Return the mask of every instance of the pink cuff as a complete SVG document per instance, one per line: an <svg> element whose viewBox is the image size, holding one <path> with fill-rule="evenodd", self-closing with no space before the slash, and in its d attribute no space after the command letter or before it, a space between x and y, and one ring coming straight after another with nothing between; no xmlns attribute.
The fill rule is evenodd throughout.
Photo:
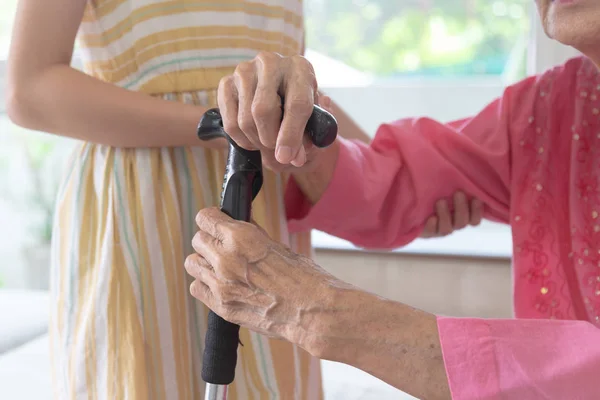
<svg viewBox="0 0 600 400"><path fill-rule="evenodd" d="M495 346L490 326L484 319L437 317L441 346L448 380L453 400L496 399L499 394L499 387L498 372L496 371Z"/></svg>

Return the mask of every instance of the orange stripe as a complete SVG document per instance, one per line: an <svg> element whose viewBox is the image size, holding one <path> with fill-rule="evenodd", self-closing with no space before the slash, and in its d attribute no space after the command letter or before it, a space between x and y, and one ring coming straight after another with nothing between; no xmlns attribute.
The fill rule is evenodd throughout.
<svg viewBox="0 0 600 400"><path fill-rule="evenodd" d="M87 3L82 21L83 22L88 22L96 20L96 19L109 14L113 11L120 5L126 2L128 0L110 0L106 1L98 0L94 0Z"/></svg>
<svg viewBox="0 0 600 400"><path fill-rule="evenodd" d="M301 378L305 384L301 385L302 389L300 399L308 399L308 395L310 390L307 386L306 381L307 383L310 375L310 367L311 357L304 353L302 349L298 349L299 354L301 355L299 358L300 374Z"/></svg>
<svg viewBox="0 0 600 400"><path fill-rule="evenodd" d="M247 1L233 0L181 0L177 1L169 1L151 4L134 9L127 15L124 15L122 20L106 32L128 32L136 24L154 18L163 16L194 12L241 12L246 14L277 19L282 19L286 22L293 25L298 28L302 27L302 17L292 11L288 11L283 7L266 5L261 3L252 3ZM82 22L91 22L98 21L109 14L117 8L119 4L115 1L109 6L86 10ZM215 6L215 2L221 5L222 6Z"/></svg>
<svg viewBox="0 0 600 400"><path fill-rule="evenodd" d="M109 289L107 311L109 327L113 327L112 332L109 336L109 355L108 359L109 377L109 397L119 399L129 398L138 399L149 399L148 383L146 375L147 358L146 357L144 336L137 311L137 304L130 275L126 267L126 262L122 250L123 246L115 245L113 249L113 261L109 281ZM115 226L115 243L122 243L117 226Z"/></svg>
<svg viewBox="0 0 600 400"><path fill-rule="evenodd" d="M292 345L288 342L272 339L268 340L269 345L278 389L278 393L294 393L296 379L295 378L294 351ZM276 368L283 365L287 368Z"/></svg>
<svg viewBox="0 0 600 400"><path fill-rule="evenodd" d="M177 60L177 52L209 50L217 48L244 49L259 49L263 51L285 53L283 54L294 53L294 47L283 48L280 43L267 43L251 39L235 38L214 38L200 39L192 38L174 43L168 42L159 44L149 49L138 53L134 50L130 50L123 58L127 58L126 62L123 66L116 70L111 69L114 65L110 59L108 62L102 62L102 67L95 63L87 64L84 66L85 70L95 71L103 76L103 80L116 83L121 81L143 69L139 67L157 58L165 56L173 60ZM201 53L197 54L200 58Z"/></svg>
<svg viewBox="0 0 600 400"><path fill-rule="evenodd" d="M183 364L183 378L185 383L184 387L179 389L185 389L185 394L184 398L191 398L192 382L191 372L192 368L190 351L192 350L190 334L189 329L183 329L183 326L187 328L188 316L189 313L187 301L188 288L186 280L186 274L183 267L185 259L181 251L184 247L182 239L183 228L178 210L178 198L181 198L181 193L177 192L178 187L174 179L179 176L177 168L175 150L174 148L169 148L168 152L169 154L168 161L172 169L172 175L169 180L163 180L165 184L162 191L165 199L166 215L170 228L178 227L178 230L174 230L171 237L170 250L173 256L173 261L171 265L175 273L175 277L177 290L174 294L174 298L177 299L178 318L175 323L182 327L180 330L181 350L181 360ZM168 181L172 185L165 185ZM185 320L185 325L180 322ZM166 159L163 164L167 162Z"/></svg>
<svg viewBox="0 0 600 400"><path fill-rule="evenodd" d="M81 331L88 332L89 315L87 315L90 299L88 292L90 289L90 278L88 260L88 255L93 253L93 244L91 247L91 234L94 228L93 223L93 217L89 216L86 210L81 210L80 226L76 228L79 236L79 246L77 250L78 258L78 262L76 266L78 279L76 283L76 291L72 297L72 301L76 303L75 320L72 330L72 342L69 344L70 348L69 369L71 398L75 398L78 392L78 387L77 370L80 366L79 363L83 360L85 381L87 388L91 383L90 369L88 366L87 354L82 354L76 350L78 349L81 336ZM93 152L90 152L89 158L86 163L82 172L84 178L80 180L81 187L77 188L81 195L81 204L87 205L94 200L89 194L88 189L93 182L92 179L93 175L87 173L89 168L88 163L93 163L94 157ZM84 333L83 338L84 342L82 345L87 348L87 339ZM78 214L80 205L75 205L76 211Z"/></svg>

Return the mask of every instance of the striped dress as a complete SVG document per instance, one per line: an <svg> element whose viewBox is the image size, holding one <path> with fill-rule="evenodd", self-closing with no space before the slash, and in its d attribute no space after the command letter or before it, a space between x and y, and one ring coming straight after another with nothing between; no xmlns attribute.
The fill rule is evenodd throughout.
<svg viewBox="0 0 600 400"><path fill-rule="evenodd" d="M81 142L72 153L59 195L53 236L51 341L56 399L83 399L186 400L203 398L204 384L200 375L207 314L207 308L189 295L190 280L183 267L185 257L192 252L191 241L196 229L193 218L199 209L218 204L226 156L225 151L200 148L122 149ZM234 66L264 50L288 55L300 53L303 37L301 0L89 0L79 35L86 72L98 79L164 99L214 107L219 78L233 72ZM236 379L230 390L230 399L322 399L320 362L297 347L243 330ZM265 184L253 207L253 218L272 235L302 254L311 254L309 235L289 235L284 221L282 196L285 178L265 171Z"/></svg>

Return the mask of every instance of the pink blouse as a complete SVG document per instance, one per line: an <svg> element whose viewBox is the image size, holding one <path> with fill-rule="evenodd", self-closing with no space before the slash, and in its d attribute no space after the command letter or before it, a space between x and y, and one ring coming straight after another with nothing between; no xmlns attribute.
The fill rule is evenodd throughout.
<svg viewBox="0 0 600 400"><path fill-rule="evenodd" d="M478 399L600 399L600 226L600 75L596 67L585 58L576 58L539 76L526 79L506 89L503 95L473 118L442 124L427 118L405 119L381 126L371 146L343 140L334 176L323 198L312 208L292 179L287 189L286 201L290 230L297 231L315 228L345 239L363 247L385 249L405 245L417 237L439 198L449 198L459 189L485 202L487 218L511 224L514 247L514 303L516 320L456 318L438 317L443 355L454 400Z"/></svg>

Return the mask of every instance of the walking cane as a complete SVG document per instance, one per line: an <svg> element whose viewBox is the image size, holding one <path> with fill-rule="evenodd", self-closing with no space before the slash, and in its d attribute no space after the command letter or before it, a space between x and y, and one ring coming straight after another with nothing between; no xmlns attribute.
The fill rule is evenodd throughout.
<svg viewBox="0 0 600 400"><path fill-rule="evenodd" d="M202 140L210 140L220 137L226 138L229 143L229 150L221 197L220 209L234 219L249 222L251 215L251 203L259 192L263 184L262 163L260 151L249 151L238 146L223 129L223 123L219 110L215 108L207 111L203 116L198 126L197 135ZM202 378L206 383L205 400L227 400L227 386L234 381L237 358L237 349L239 341L239 326L226 321L211 311L208 317L208 321L203 359ZM306 127L306 132L315 146L320 147L326 147L333 143L337 135L337 122L332 115L320 107L315 105Z"/></svg>

